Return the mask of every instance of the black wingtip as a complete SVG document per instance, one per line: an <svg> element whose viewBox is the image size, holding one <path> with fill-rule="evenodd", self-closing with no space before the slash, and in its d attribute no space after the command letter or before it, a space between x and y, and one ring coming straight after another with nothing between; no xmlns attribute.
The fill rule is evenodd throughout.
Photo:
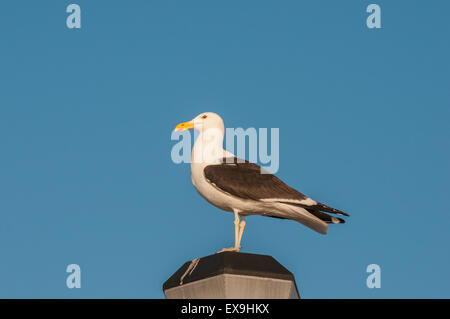
<svg viewBox="0 0 450 319"><path fill-rule="evenodd" d="M298 203L288 202L284 202L284 203L295 206L301 207L309 211L311 210L315 211L319 211L338 215L349 217L350 215L344 212L334 208L328 206L321 203L318 203L314 205L307 205Z"/></svg>
<svg viewBox="0 0 450 319"><path fill-rule="evenodd" d="M339 215L340 215L344 216L349 217L350 215L344 212L340 211L337 210L336 214Z"/></svg>
<svg viewBox="0 0 450 319"><path fill-rule="evenodd" d="M342 211L328 206L320 203L319 202L316 206L319 210L334 214L349 217L350 215Z"/></svg>

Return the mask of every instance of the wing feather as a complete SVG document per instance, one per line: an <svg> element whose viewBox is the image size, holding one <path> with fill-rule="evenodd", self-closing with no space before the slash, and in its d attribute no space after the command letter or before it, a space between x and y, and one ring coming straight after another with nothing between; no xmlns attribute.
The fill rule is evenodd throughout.
<svg viewBox="0 0 450 319"><path fill-rule="evenodd" d="M262 168L255 164L235 157L233 158L224 158L221 164L209 165L205 167L204 174L207 181L221 190L239 198L263 201L267 201L283 203L301 207L311 211L322 211L347 216L348 214L320 203L313 200L286 184L274 175L267 173L262 174Z"/></svg>

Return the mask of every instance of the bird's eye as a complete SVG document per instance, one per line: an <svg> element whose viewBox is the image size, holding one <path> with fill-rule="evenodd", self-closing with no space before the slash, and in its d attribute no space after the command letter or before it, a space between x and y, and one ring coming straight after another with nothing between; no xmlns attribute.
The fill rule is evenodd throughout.
<svg viewBox="0 0 450 319"><path fill-rule="evenodd" d="M203 119L207 118L207 115L203 115L201 118Z"/></svg>

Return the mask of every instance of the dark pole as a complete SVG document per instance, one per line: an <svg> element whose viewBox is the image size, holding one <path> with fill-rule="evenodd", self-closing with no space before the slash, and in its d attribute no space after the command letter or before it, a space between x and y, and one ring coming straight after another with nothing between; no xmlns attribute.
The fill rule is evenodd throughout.
<svg viewBox="0 0 450 319"><path fill-rule="evenodd" d="M164 295L169 299L195 299L212 298L231 299L235 298L264 299L300 299L294 275L271 256L254 254L230 252L221 253L195 259L186 263L171 276L163 285Z"/></svg>

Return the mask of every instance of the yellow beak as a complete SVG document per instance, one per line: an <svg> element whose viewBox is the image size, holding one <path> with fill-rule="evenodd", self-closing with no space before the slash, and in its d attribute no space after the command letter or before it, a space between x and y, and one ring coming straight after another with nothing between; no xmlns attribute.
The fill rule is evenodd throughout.
<svg viewBox="0 0 450 319"><path fill-rule="evenodd" d="M175 127L175 131L180 132L182 132L186 130L192 129L194 128L194 124L193 121L187 121L189 122L184 122L179 124Z"/></svg>

